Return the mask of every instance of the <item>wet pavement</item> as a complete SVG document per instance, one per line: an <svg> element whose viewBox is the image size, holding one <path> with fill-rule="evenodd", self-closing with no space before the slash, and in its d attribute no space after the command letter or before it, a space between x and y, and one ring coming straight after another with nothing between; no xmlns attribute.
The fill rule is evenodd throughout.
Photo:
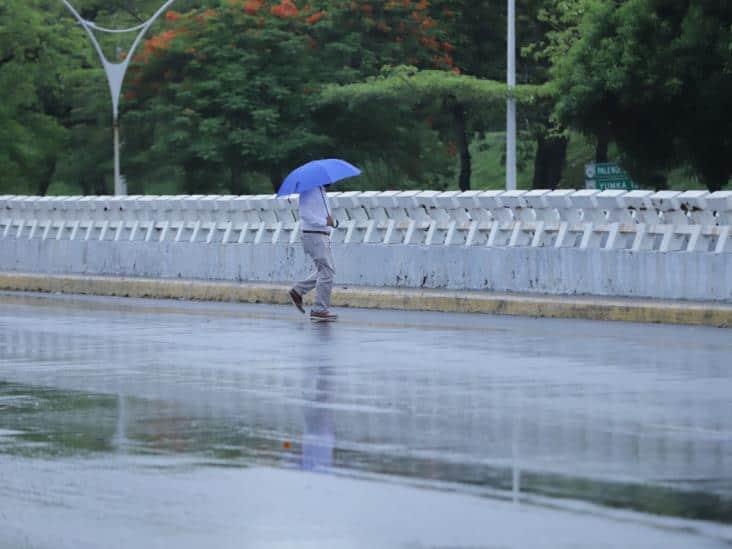
<svg viewBox="0 0 732 549"><path fill-rule="evenodd" d="M288 307L0 293L0 547L481 547L723 547L732 545L732 331L724 329L408 312L342 310L339 323L314 325Z"/></svg>

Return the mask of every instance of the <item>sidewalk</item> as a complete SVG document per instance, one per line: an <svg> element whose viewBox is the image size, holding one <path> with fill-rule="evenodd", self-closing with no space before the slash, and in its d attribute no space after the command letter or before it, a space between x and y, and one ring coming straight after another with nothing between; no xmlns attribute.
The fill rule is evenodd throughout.
<svg viewBox="0 0 732 549"><path fill-rule="evenodd" d="M732 303L698 302L584 296L555 296L540 294L511 294L505 293L399 288L380 288L349 286L335 286L331 303L335 307L348 307L514 315L535 317L568 318L732 327ZM155 279L68 275L44 275L6 272L0 274L0 290L51 292L116 296L280 304L288 304L287 285L279 284L219 282L198 280Z"/></svg>

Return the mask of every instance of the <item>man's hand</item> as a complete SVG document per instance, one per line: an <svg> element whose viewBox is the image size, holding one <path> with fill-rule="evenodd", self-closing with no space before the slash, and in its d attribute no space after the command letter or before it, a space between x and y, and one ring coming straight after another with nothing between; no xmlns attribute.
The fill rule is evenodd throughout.
<svg viewBox="0 0 732 549"><path fill-rule="evenodd" d="M337 223L333 220L332 216L328 215L327 218L326 222L327 226L333 227L333 228L337 227Z"/></svg>

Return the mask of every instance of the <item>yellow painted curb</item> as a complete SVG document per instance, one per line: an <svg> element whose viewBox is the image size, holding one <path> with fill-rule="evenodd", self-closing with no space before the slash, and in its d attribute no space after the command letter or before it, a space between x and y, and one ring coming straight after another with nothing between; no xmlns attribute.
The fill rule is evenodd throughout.
<svg viewBox="0 0 732 549"><path fill-rule="evenodd" d="M513 315L536 317L568 318L732 327L732 304L616 298L502 294L474 291L425 290L401 288L346 287L333 289L332 306L389 309ZM92 276L58 275L45 275L18 273L0 273L0 290L49 292L147 298L162 298L280 304L289 303L286 291L289 286L274 284L217 282L192 280L127 278Z"/></svg>

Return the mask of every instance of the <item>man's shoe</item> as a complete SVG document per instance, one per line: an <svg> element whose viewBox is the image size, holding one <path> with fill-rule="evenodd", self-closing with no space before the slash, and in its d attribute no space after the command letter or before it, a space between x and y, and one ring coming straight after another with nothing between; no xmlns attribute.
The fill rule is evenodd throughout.
<svg viewBox="0 0 732 549"><path fill-rule="evenodd" d="M292 288L288 293L289 297L292 302L301 313L306 314L303 306L303 300L301 295Z"/></svg>
<svg viewBox="0 0 732 549"><path fill-rule="evenodd" d="M310 311L310 317L311 321L316 322L332 322L337 320L337 315L329 311Z"/></svg>

